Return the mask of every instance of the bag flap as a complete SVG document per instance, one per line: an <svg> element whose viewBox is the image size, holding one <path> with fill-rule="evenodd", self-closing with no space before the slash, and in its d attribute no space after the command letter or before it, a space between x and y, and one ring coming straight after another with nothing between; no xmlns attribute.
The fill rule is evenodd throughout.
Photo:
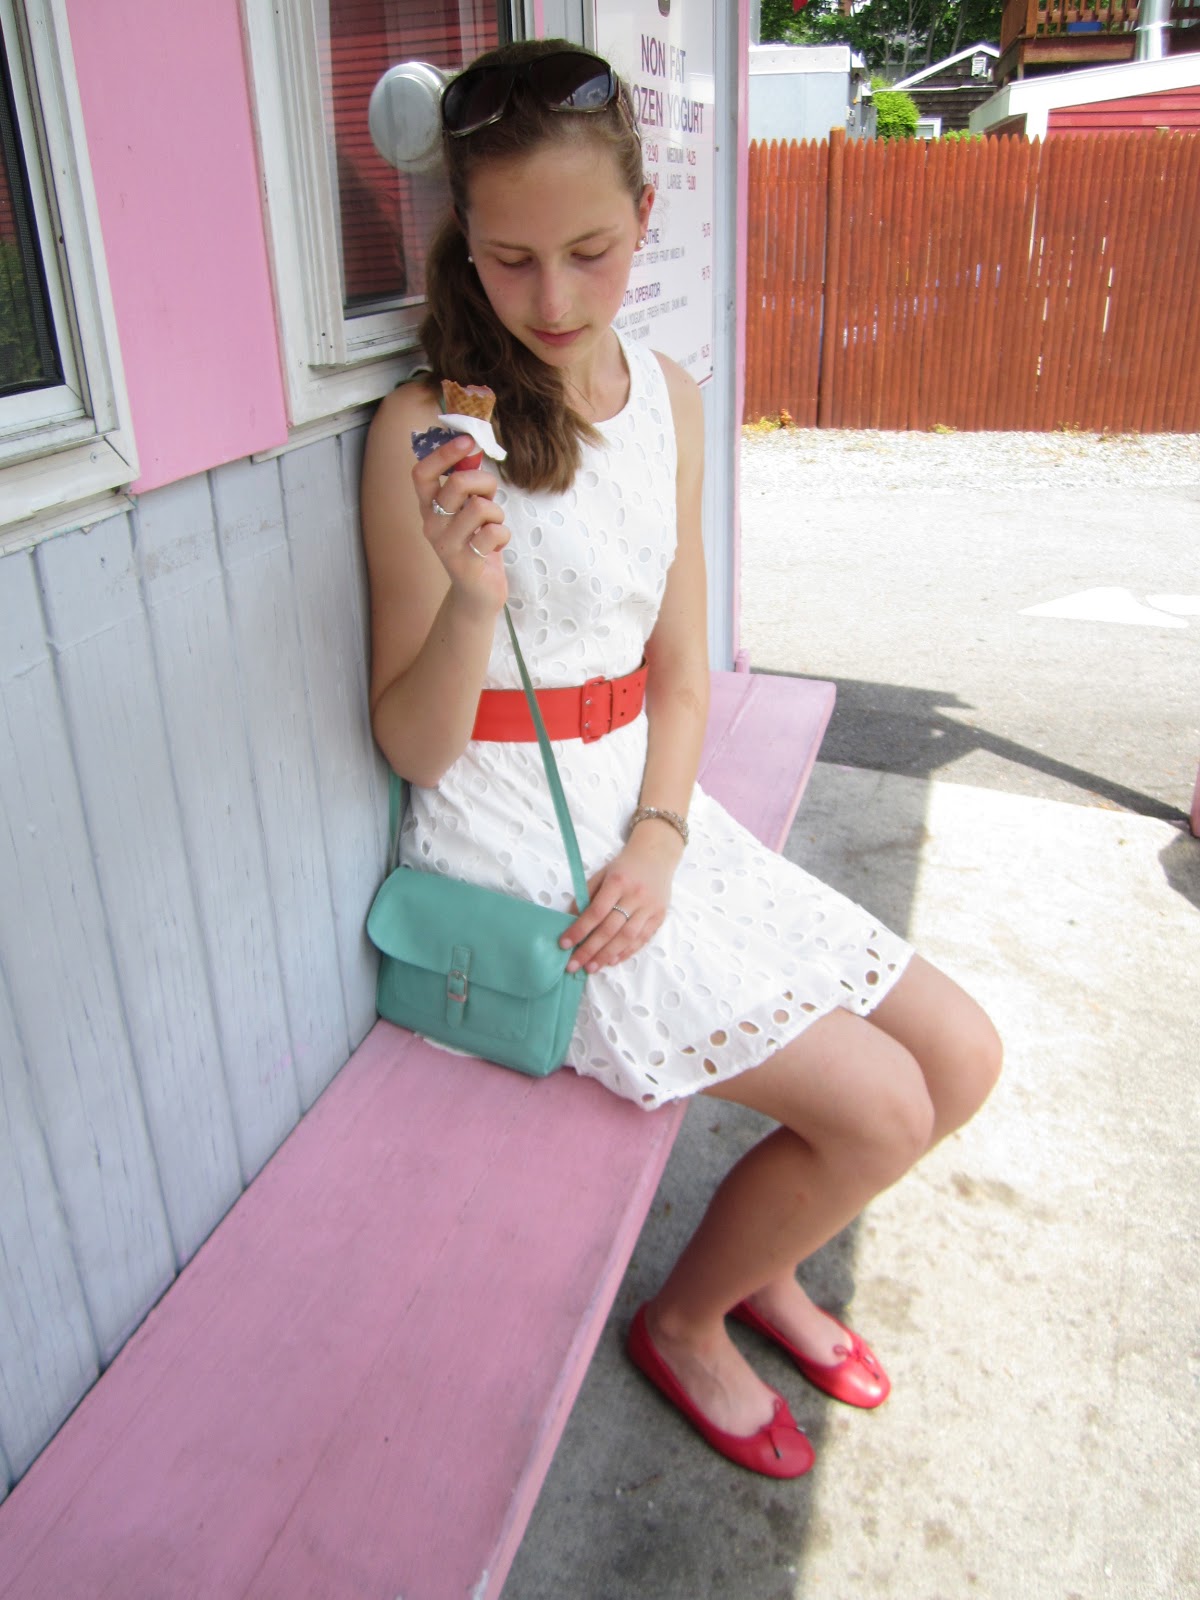
<svg viewBox="0 0 1200 1600"><path fill-rule="evenodd" d="M447 974L455 964L451 951L462 946L470 951L469 981L506 994L535 998L548 992L562 977L571 953L556 942L575 919L572 914L554 911L534 903L437 874L402 867L392 872L380 887L367 918L368 937L384 955L431 972Z"/></svg>

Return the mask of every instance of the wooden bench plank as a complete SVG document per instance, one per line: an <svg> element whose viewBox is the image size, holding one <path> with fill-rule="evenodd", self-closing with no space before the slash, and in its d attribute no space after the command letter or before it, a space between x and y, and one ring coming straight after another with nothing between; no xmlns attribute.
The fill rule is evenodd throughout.
<svg viewBox="0 0 1200 1600"><path fill-rule="evenodd" d="M708 734L701 764L701 784L753 833L777 849L784 845L834 708L835 686L821 681L760 674L714 673Z"/></svg>
<svg viewBox="0 0 1200 1600"><path fill-rule="evenodd" d="M441 1600L497 1596L635 1244L684 1111L678 1104L649 1114L566 1071L541 1082L432 1050L403 1031L380 1022L0 1509L0 1595L6 1600L218 1597ZM717 673L701 780L762 838L781 843L833 704L831 684Z"/></svg>

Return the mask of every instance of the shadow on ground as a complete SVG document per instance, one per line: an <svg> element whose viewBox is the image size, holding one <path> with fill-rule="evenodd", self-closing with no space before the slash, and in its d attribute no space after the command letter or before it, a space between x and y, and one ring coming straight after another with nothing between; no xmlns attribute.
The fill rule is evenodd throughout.
<svg viewBox="0 0 1200 1600"><path fill-rule="evenodd" d="M825 1520L813 1507L819 1471L798 1482L777 1483L754 1476L717 1457L627 1362L623 1339L634 1309L658 1289L725 1173L773 1124L753 1112L699 1096L691 1106L507 1584L504 1600L791 1600L800 1590L806 1552L831 1537ZM786 855L861 903L900 933L907 931L925 833L922 784L904 787L907 813L893 803L864 830L861 817L847 817L845 830L806 829L803 807L785 848ZM806 1384L783 1355L741 1326L730 1330L766 1381L783 1391L820 1457L836 1404ZM801 1278L813 1299L849 1321L855 1293L856 1221L805 1264ZM906 1327L903 1305L897 1305L894 1328L886 1305L873 1303L870 1329L881 1350Z"/></svg>
<svg viewBox="0 0 1200 1600"><path fill-rule="evenodd" d="M1159 852L1159 858L1166 880L1174 891L1195 907L1200 908L1200 841L1191 835L1190 831L1181 835Z"/></svg>
<svg viewBox="0 0 1200 1600"><path fill-rule="evenodd" d="M1070 764L969 722L974 708L952 691L911 688L867 681L839 679L834 715L822 747L822 761L913 777L955 776L946 769L975 756L986 756L1028 775L1029 782L1009 786L1074 803L1103 805L1170 822L1187 822L1183 810L1103 775Z"/></svg>
<svg viewBox="0 0 1200 1600"><path fill-rule="evenodd" d="M830 1402L744 1328L732 1331L766 1379L785 1393L818 1452L815 1472L791 1485L761 1480L717 1458L626 1362L621 1345L634 1307L657 1288L723 1174L767 1126L755 1115L701 1097L690 1111L504 1591L506 1600L924 1600L932 1596L1048 1600L1104 1594L1150 1600L1200 1593L1200 1537L1194 1533L1199 1425L1184 1381L1164 1401L1163 1378L1194 1345L1198 1235L1185 1198L1197 1192L1196 1019L1186 1003L1200 954L1200 845L1161 802L954 720L970 710L953 696L849 682L785 853L904 933L988 1006L1005 1040L1009 1065L990 1105L807 1263L801 1277L816 1299L863 1328L894 1378L889 1404L866 1416ZM983 743L1003 762L1064 793L1017 794L938 780L951 752ZM877 769L886 759L866 724L902 721L903 777Z"/></svg>
<svg viewBox="0 0 1200 1600"><path fill-rule="evenodd" d="M718 1458L630 1365L622 1352L625 1332L635 1307L654 1292L697 1223L712 1191L729 1168L771 1126L753 1112L699 1098L690 1111L503 1593L506 1600L766 1600L790 1600L798 1592L805 1555L822 1522L815 1512L816 1474L794 1482L775 1482L752 1475ZM783 1391L820 1457L832 1402L806 1386L781 1355L743 1327L730 1329L764 1379ZM856 1226L852 1226L810 1260L803 1275L807 1289L823 1304L842 1314L853 1299Z"/></svg>

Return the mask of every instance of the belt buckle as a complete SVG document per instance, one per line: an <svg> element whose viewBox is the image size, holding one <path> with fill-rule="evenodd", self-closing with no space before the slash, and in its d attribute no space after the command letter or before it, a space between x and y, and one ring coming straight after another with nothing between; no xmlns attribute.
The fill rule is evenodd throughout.
<svg viewBox="0 0 1200 1600"><path fill-rule="evenodd" d="M581 721L580 728L582 743L595 742L611 731L613 719L613 681L600 677L585 681L582 687ZM598 702L605 700L600 690L607 690L606 707L598 709Z"/></svg>

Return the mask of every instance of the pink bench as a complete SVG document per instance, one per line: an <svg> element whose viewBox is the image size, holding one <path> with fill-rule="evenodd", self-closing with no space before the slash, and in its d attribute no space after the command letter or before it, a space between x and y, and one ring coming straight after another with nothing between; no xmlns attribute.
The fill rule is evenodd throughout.
<svg viewBox="0 0 1200 1600"><path fill-rule="evenodd" d="M0 1509L0 1596L5 1600L242 1600L342 1600L482 1600L499 1592L631 1254L683 1115L678 1106L647 1114L566 1071L537 1083L501 1069L435 1051L382 1021L241 1198ZM701 781L757 834L777 847L785 838L833 707L834 686L807 680L718 673Z"/></svg>

